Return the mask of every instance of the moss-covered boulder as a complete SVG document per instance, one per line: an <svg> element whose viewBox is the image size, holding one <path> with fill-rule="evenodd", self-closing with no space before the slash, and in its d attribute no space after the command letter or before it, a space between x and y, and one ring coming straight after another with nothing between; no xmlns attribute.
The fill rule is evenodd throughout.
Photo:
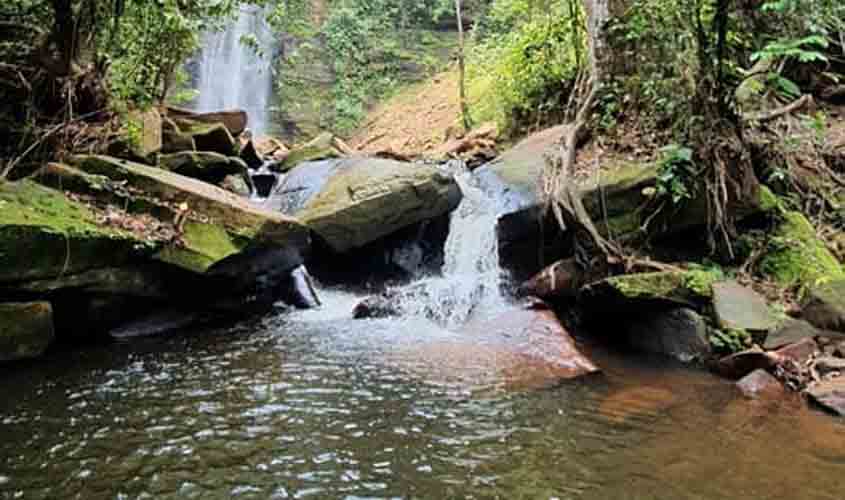
<svg viewBox="0 0 845 500"><path fill-rule="evenodd" d="M245 178L248 174L247 164L238 157L230 157L217 153L206 151L185 151L176 153L159 156L159 166L175 173L214 184L220 184L228 175L238 175Z"/></svg>
<svg viewBox="0 0 845 500"><path fill-rule="evenodd" d="M68 199L62 193L28 181L0 183L0 284L55 278L60 275L68 275L96 268L118 267L134 257L155 251L157 244L141 239L126 231L101 225L93 211L83 204Z"/></svg>
<svg viewBox="0 0 845 500"><path fill-rule="evenodd" d="M155 154L159 153L163 146L163 125L162 118L157 109L149 109L147 110L136 110L129 113L125 120L119 137L108 146L109 153L118 156L148 163L153 163L155 159Z"/></svg>
<svg viewBox="0 0 845 500"><path fill-rule="evenodd" d="M453 178L429 166L414 165L390 160L367 158L351 158L342 160L304 164L292 171L277 191L280 198L291 197L281 205L310 227L334 252L344 252L364 245L411 225L446 214L456 207L461 197L457 183Z"/></svg>
<svg viewBox="0 0 845 500"><path fill-rule="evenodd" d="M49 302L28 302L26 303L0 303L0 361L7 361L38 357L43 353L54 339L52 309Z"/></svg>
<svg viewBox="0 0 845 500"><path fill-rule="evenodd" d="M713 296L713 284L722 279L720 273L704 270L686 270L629 274L611 277L585 287L579 297L579 301L587 308L594 311L609 311L619 308L631 311L642 310L643 306L674 307L680 306L698 308L709 304Z"/></svg>
<svg viewBox="0 0 845 500"><path fill-rule="evenodd" d="M301 163L343 156L342 152L338 149L335 143L336 138L330 133L326 132L320 134L306 144L293 148L281 162L274 163L271 167L274 171L281 172L287 172Z"/></svg>
<svg viewBox="0 0 845 500"><path fill-rule="evenodd" d="M168 171L103 156L76 156L72 160L76 168L65 168L61 175L72 176L76 172L102 177L124 188L129 199L141 197L147 203L135 203L136 210L158 217L168 217L168 212L179 221L174 221L181 230L180 240L170 244L157 253L157 259L200 273L208 269L211 265L252 245L266 244L305 250L310 242L307 228L298 221L282 214L261 209L240 196L204 182Z"/></svg>
<svg viewBox="0 0 845 500"><path fill-rule="evenodd" d="M845 332L845 279L837 279L820 283L813 286L807 291L802 316L813 325L821 329Z"/></svg>
<svg viewBox="0 0 845 500"><path fill-rule="evenodd" d="M220 123L204 123L188 118L177 118L173 120L181 132L190 136L197 150L202 151L210 151L219 153L228 156L237 156L239 148L236 140L224 124Z"/></svg>
<svg viewBox="0 0 845 500"><path fill-rule="evenodd" d="M845 278L842 266L826 247L824 243L817 235L815 230L805 216L798 212L783 212L779 223L767 241L767 248L759 264L760 273L785 287L796 287L803 291L824 281Z"/></svg>
<svg viewBox="0 0 845 500"><path fill-rule="evenodd" d="M248 124L248 116L246 112L238 109L230 110L207 112L197 112L183 108L168 106L164 111L169 118L176 119L187 119L197 123L213 124L222 123L227 129L231 135L236 136L240 135L246 128Z"/></svg>

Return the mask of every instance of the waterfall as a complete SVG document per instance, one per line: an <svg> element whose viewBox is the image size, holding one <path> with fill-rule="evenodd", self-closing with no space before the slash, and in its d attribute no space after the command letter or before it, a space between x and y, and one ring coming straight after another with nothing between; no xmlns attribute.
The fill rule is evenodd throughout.
<svg viewBox="0 0 845 500"><path fill-rule="evenodd" d="M496 228L497 219L503 208L500 201L491 197L477 185L476 179L467 171L462 171L455 176L463 194L461 203L451 216L449 233L445 246L445 260L441 275L425 278L413 284L391 291L397 298L400 308L405 314L426 316L447 327L456 327L462 325L474 314L481 312L493 312L501 309L508 303L502 292L504 273L500 266Z"/></svg>
<svg viewBox="0 0 845 500"><path fill-rule="evenodd" d="M268 125L268 112L272 90L272 56L275 43L273 34L265 19L266 10L253 6L242 6L236 19L225 30L206 33L199 61L199 80L198 85L199 95L195 107L199 111L215 111L227 109L243 109L249 114L249 128L255 133L266 133ZM258 42L258 50L241 42L242 37L253 34Z"/></svg>

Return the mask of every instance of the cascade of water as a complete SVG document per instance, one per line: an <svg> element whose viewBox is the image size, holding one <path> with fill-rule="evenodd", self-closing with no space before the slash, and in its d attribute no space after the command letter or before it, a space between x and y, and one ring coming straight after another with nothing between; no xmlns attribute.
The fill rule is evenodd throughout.
<svg viewBox="0 0 845 500"><path fill-rule="evenodd" d="M266 22L266 11L262 8L242 6L236 20L223 31L206 33L199 63L199 80L198 84L199 96L195 106L198 111L213 111L236 108L245 110L249 116L249 127L255 133L266 133L268 118L268 111L272 87L272 56L274 45L273 33ZM246 35L254 35L259 44L258 51L240 41Z"/></svg>
<svg viewBox="0 0 845 500"><path fill-rule="evenodd" d="M462 171L455 175L463 194L463 199L451 216L449 233L445 246L445 259L442 275L427 278L392 292L398 297L400 309L409 314L426 316L448 327L456 327L467 321L473 314L484 311L497 311L507 303L501 289L504 276L499 261L496 221L502 209L500 200L489 197L476 183L469 171Z"/></svg>

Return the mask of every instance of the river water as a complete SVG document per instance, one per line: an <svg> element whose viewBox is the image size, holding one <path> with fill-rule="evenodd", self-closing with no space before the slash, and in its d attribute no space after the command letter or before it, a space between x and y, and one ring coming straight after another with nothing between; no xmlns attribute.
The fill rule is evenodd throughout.
<svg viewBox="0 0 845 500"><path fill-rule="evenodd" d="M323 288L321 309L283 312L237 325L50 354L45 359L0 367L0 498L54 499L245 498L762 499L841 499L845 490L845 425L791 398L770 402L744 401L728 381L664 360L611 351L582 339L582 347L604 373L540 388L514 389L495 371L495 358L474 366L475 344L484 345L484 333L460 333L460 325L507 310L507 301L500 293L501 269L489 258L490 213L497 208L464 184L467 195L453 218L443 275L421 279L406 290L402 318L351 320L351 309L360 298L355 292Z"/></svg>

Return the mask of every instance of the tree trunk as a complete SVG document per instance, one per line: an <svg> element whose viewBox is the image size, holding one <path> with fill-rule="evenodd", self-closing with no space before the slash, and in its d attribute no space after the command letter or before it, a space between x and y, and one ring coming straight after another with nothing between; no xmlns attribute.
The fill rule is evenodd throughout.
<svg viewBox="0 0 845 500"><path fill-rule="evenodd" d="M464 130L469 131L471 124L469 116L469 112L466 95L465 80L465 62L464 37L462 17L461 0L455 0L455 5L459 38L459 51L458 55L459 75L459 99Z"/></svg>

